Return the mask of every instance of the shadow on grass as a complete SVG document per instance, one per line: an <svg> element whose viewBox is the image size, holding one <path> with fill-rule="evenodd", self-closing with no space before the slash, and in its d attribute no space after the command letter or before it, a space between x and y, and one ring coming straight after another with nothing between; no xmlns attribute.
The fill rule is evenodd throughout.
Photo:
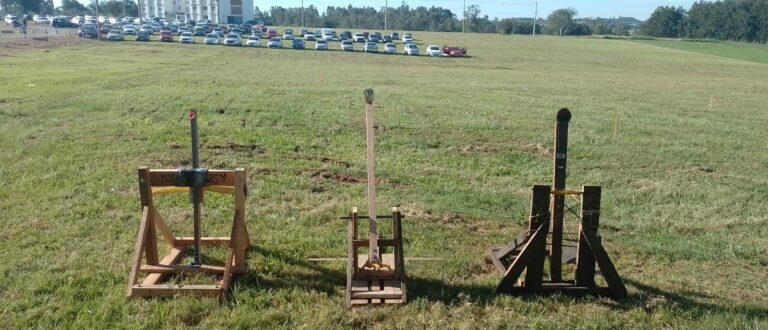
<svg viewBox="0 0 768 330"><path fill-rule="evenodd" d="M655 308L660 307L660 305L671 307L690 314L695 317L702 317L706 315L719 314L726 314L741 315L750 320L768 320L768 308L741 304L735 305L725 301L721 304L715 304L697 301L696 298L715 298L715 296L703 293L692 291L685 291L681 293L667 291L633 280L625 279L625 284L632 286L638 289L641 293L631 295L628 299L610 307L625 310L641 307L648 313L653 313Z"/></svg>
<svg viewBox="0 0 768 330"><path fill-rule="evenodd" d="M478 303L486 303L494 298L493 291L493 287L485 285L465 284L454 285L446 283L440 280L434 279L415 277L409 277L406 282L407 290L408 300L423 299L430 301L443 303L449 305L468 300Z"/></svg>
<svg viewBox="0 0 768 330"><path fill-rule="evenodd" d="M267 249L261 246L254 245L248 251L249 254L254 254L259 255L251 257L272 259L277 261L282 264L291 266L289 270L282 274L268 278L264 277L257 271L251 271L235 278L233 282L242 287L249 288L263 287L269 289L281 289L292 288L311 291L322 292L330 296L337 295L340 288L344 287L346 282L346 276L345 272L326 268L303 259L283 254L278 251Z"/></svg>

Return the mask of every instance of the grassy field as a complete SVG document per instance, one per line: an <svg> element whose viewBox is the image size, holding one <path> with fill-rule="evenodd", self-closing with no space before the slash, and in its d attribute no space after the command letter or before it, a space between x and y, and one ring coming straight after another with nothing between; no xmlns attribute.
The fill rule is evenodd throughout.
<svg viewBox="0 0 768 330"><path fill-rule="evenodd" d="M732 44L706 44L734 56L726 57L665 42L433 33L416 33L421 46L446 40L468 46L472 59L456 59L375 55L353 53L231 48L197 45L89 42L48 49L0 48L0 267L0 328L17 328L373 328L763 328L768 326L768 218L768 177L763 170L768 159L765 149L768 94L768 64L750 60L766 47L745 49ZM124 294L139 217L137 167L174 168L189 164L187 110L199 110L203 164L211 168L246 167L249 176L246 220L255 245L248 255L250 272L234 281L232 297L221 306L213 299L190 298L125 300ZM603 185L602 239L631 295L621 303L602 298L492 296L491 292L500 277L484 260L485 249L513 238L524 228L531 184L550 182L552 134L555 113L561 106L572 109L568 186ZM346 225L339 217L355 206L365 211L365 170L362 90L368 86L377 91L379 207L400 206L405 214L406 256L443 258L442 261L408 261L410 303L401 307L344 309L344 262L307 263L307 257L345 257ZM232 218L229 197L209 196L204 211L204 234L224 235ZM184 195L157 200L168 222L182 234L191 235L190 211ZM611 139L614 117L621 120L619 139ZM210 258L222 258L223 251L209 250Z"/></svg>

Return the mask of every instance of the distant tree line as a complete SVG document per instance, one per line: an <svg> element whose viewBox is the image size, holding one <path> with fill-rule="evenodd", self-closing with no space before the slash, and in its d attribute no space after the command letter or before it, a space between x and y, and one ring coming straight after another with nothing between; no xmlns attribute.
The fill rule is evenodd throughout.
<svg viewBox="0 0 768 330"><path fill-rule="evenodd" d="M768 42L768 0L725 0L714 2L701 1L693 4L689 10L679 7L659 6L643 25L640 31L645 35L657 37L709 39L728 40L750 42Z"/></svg>
<svg viewBox="0 0 768 330"><path fill-rule="evenodd" d="M423 6L411 7L404 3L400 7L387 9L387 28L393 30L436 31L443 32L458 32L463 30L467 32L511 34L532 34L535 30L540 34L568 35L610 34L627 35L640 22L634 19L604 19L600 18L575 20L576 10L571 8L556 10L544 20L539 18L534 25L533 18L490 18L486 15L482 15L478 5L467 6L466 18L458 16L448 9L433 6L428 8ZM322 14L317 7L311 5L303 9L303 26L315 27L383 29L385 17L384 8L378 10L371 7L337 7L329 6ZM274 6L267 10L263 11L256 7L255 16L265 19L274 25L287 26L302 26L302 9Z"/></svg>

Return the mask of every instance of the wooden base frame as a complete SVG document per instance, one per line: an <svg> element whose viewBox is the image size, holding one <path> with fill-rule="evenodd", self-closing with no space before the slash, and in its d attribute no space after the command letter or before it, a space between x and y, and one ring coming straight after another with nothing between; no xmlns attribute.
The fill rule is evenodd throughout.
<svg viewBox="0 0 768 330"><path fill-rule="evenodd" d="M562 280L545 282L543 278L545 258L550 257L547 248L547 238L550 228L551 213L550 208L550 200L551 186L538 185L533 187L533 194L529 229L520 245L515 255L510 256L511 264L506 268L503 276L494 293L519 294L539 294L562 293L580 295L586 294L611 296L616 299L624 299L627 295L627 291L618 273L601 243L601 239L598 235L601 186L583 186L582 194L581 217L577 250L575 279L571 281ZM602 275L608 284L607 288L597 286L595 282L596 264L600 269ZM525 272L525 279L518 279ZM551 244L562 244L554 240Z"/></svg>
<svg viewBox="0 0 768 330"><path fill-rule="evenodd" d="M185 192L190 189L183 187L174 187L176 170L151 170L143 166L138 171L142 209L142 215L132 260L126 293L126 297L165 297L181 295L191 295L217 297L221 300L226 298L232 278L235 274L246 273L245 252L251 246L245 221L246 174L244 169L228 170L210 170L205 191L234 194L235 210L230 237L201 237L201 246L225 245L229 247L224 265L202 265L198 267L177 264L187 248L193 249L194 237L180 237L174 236L153 203L153 197L162 194ZM162 283L169 275L190 274L195 273L219 274L222 278L214 284L204 285L171 285ZM170 253L160 260L158 259L157 236L158 231L170 248ZM141 280L140 274L148 275Z"/></svg>
<svg viewBox="0 0 768 330"><path fill-rule="evenodd" d="M392 247L392 253L384 253L381 257L382 263L391 267L391 269L368 269L364 267L368 257L367 254L358 253L360 248L366 248L370 245L368 239L359 239L357 229L359 219L368 219L368 216L359 216L355 207L349 216L342 219L348 219L348 253L346 299L346 307L350 308L354 306L367 305L402 304L407 303L406 286L406 277L404 261L402 238L402 216L397 208L392 208L392 216L377 216L377 220L391 219L393 223L393 236L390 240L379 237L378 242L379 247Z"/></svg>

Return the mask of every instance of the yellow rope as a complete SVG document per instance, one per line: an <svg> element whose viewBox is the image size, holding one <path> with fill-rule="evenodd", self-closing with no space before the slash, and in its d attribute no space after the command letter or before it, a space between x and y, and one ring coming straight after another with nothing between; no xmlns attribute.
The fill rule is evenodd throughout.
<svg viewBox="0 0 768 330"><path fill-rule="evenodd" d="M554 190L550 192L553 195L580 195L584 193L582 191L568 190Z"/></svg>

